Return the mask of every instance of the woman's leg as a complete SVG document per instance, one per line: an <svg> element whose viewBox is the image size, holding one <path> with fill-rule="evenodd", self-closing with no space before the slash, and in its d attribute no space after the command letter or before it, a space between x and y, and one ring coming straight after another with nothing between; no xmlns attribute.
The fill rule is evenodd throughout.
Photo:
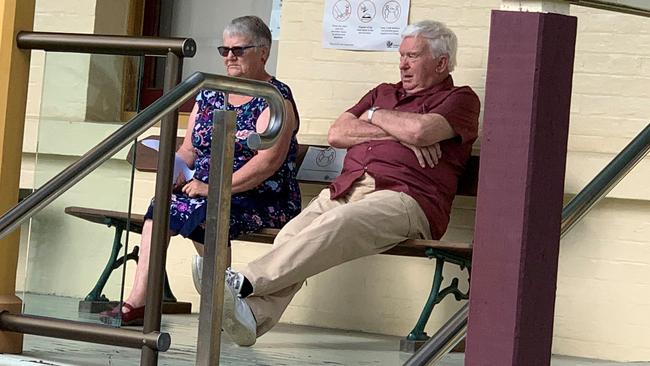
<svg viewBox="0 0 650 366"><path fill-rule="evenodd" d="M143 225L140 245L139 258L134 278L134 282L131 291L125 301L135 308L141 307L145 305L148 276L148 272L150 260L150 255L153 220L147 218ZM129 312L129 308L123 307L122 310L123 313Z"/></svg>

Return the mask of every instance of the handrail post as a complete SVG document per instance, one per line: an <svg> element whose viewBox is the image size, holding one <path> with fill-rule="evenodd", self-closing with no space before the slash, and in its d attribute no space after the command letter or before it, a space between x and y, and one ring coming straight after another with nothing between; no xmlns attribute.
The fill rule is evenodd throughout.
<svg viewBox="0 0 650 366"><path fill-rule="evenodd" d="M159 157L157 171L155 195L157 199L154 206L154 217L149 257L150 259L148 273L144 324L143 333L156 332L160 331L162 302L162 295L164 279L164 267L166 260L167 247L169 239L169 199L171 195L172 176L176 143L178 108L161 118L161 127ZM166 63L164 81L164 93L168 93L172 88L180 82L182 66L182 59L173 53L168 51ZM148 347L143 347L141 357L141 365L153 366L157 364L158 352Z"/></svg>
<svg viewBox="0 0 650 366"><path fill-rule="evenodd" d="M205 366L219 365L222 314L223 308L224 274L227 264L227 256L229 235L234 142L236 113L232 111L214 111L211 155L211 164L209 176L209 186L204 257L197 348L196 365Z"/></svg>
<svg viewBox="0 0 650 366"><path fill-rule="evenodd" d="M18 29L32 29L34 17L35 0L0 2L0 14L2 26L0 30L0 45L2 56L0 60L0 111L0 216L14 206L18 201L20 183L19 179L21 168L21 156L23 148L23 136L30 65L30 52L17 49L15 42L11 39ZM16 296L16 271L18 264L20 241L20 233L16 231L13 235L0 239L0 312L7 310L19 314L22 308L22 300ZM7 332L0 329L0 353L21 353L23 348L23 334Z"/></svg>

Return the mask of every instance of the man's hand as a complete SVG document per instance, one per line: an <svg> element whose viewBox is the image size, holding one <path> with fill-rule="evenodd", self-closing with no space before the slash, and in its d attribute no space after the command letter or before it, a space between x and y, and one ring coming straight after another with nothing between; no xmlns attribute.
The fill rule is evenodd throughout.
<svg viewBox="0 0 650 366"><path fill-rule="evenodd" d="M183 186L182 191L190 197L208 197L208 184L196 179L192 179L190 182Z"/></svg>
<svg viewBox="0 0 650 366"><path fill-rule="evenodd" d="M431 145L420 147L403 142L400 142L405 146L409 148L413 151L416 156L421 167L425 168L427 163L432 169L436 164L437 165L442 154L439 143L435 143Z"/></svg>

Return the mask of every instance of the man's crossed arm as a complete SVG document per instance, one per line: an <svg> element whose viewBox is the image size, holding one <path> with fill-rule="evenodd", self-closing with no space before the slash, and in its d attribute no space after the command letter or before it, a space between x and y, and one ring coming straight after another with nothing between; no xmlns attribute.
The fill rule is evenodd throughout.
<svg viewBox="0 0 650 366"><path fill-rule="evenodd" d="M435 113L423 114L383 109L377 109L372 116L372 122L368 121L368 111L364 112L358 119L353 113L345 112L339 117L330 128L328 135L328 141L332 146L340 148L348 148L357 144L372 140L395 140L410 148L415 154L421 166L429 165L431 167L435 166L441 156L441 151L438 142L454 137L456 134L447 121L443 116Z"/></svg>

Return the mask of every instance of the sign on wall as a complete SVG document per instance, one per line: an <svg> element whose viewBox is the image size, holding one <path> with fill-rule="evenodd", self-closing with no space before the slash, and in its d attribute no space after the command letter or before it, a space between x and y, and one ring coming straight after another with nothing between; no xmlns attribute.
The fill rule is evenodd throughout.
<svg viewBox="0 0 650 366"><path fill-rule="evenodd" d="M400 34L407 24L410 5L410 0L326 0L325 4L323 24L323 48L330 48L356 50L369 50L384 51L398 49L401 41Z"/></svg>

